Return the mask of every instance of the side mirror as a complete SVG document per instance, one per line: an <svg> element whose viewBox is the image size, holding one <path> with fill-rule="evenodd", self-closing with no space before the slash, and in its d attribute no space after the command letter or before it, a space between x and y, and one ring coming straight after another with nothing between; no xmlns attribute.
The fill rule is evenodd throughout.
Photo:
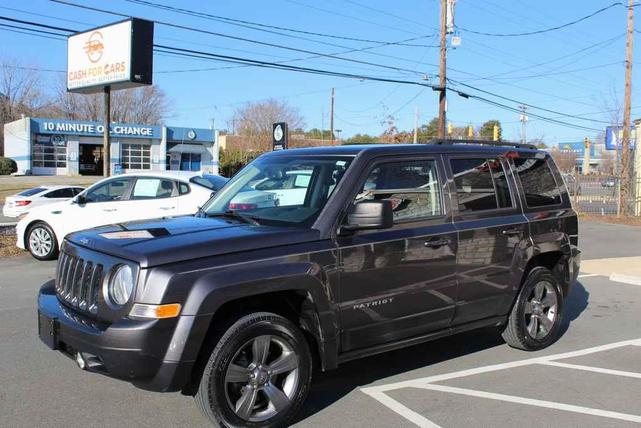
<svg viewBox="0 0 641 428"><path fill-rule="evenodd" d="M347 216L347 223L340 228L345 231L365 230L380 229L387 229L393 227L393 217L391 200L373 200L371 201L362 201L352 206Z"/></svg>
<svg viewBox="0 0 641 428"><path fill-rule="evenodd" d="M81 195L76 196L76 197L73 201L77 204L82 205L86 204L87 201L84 195L79 194Z"/></svg>

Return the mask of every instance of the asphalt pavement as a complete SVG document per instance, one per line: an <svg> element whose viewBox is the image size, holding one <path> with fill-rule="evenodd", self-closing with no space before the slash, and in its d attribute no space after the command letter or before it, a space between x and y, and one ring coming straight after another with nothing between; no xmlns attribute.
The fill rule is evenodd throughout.
<svg viewBox="0 0 641 428"><path fill-rule="evenodd" d="M384 427L427 426L458 427L464 426L521 427L549 426L614 427L638 426L641 421L641 341L640 320L641 286L609 280L607 276L588 273L581 275L566 303L566 321L560 341L544 351L530 353L508 348L494 329L480 330L348 363L331 372L317 375L306 405L297 424L301 427ZM150 426L159 427L179 426L190 427L208 426L191 399L177 393L164 394L141 391L126 383L79 370L73 361L46 348L37 337L36 296L39 286L54 275L55 262L39 263L27 256L0 260L0 425L10 427ZM582 222L580 243L585 260L641 256L641 228Z"/></svg>

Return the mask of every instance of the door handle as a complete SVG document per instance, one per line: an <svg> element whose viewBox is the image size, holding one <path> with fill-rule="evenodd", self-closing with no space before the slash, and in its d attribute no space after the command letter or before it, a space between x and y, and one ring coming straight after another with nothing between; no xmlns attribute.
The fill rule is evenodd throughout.
<svg viewBox="0 0 641 428"><path fill-rule="evenodd" d="M165 210L170 210L176 208L174 207L160 207L160 209Z"/></svg>
<svg viewBox="0 0 641 428"><path fill-rule="evenodd" d="M512 229L507 229L502 231L501 233L506 236L520 235L522 232L522 230L520 229L514 228Z"/></svg>
<svg viewBox="0 0 641 428"><path fill-rule="evenodd" d="M424 242L424 246L427 247L434 248L441 247L447 245L451 243L451 240L446 238L442 238L444 239L437 239L426 241Z"/></svg>
<svg viewBox="0 0 641 428"><path fill-rule="evenodd" d="M113 212L117 211L117 208L107 209L106 208L102 210L105 212Z"/></svg>

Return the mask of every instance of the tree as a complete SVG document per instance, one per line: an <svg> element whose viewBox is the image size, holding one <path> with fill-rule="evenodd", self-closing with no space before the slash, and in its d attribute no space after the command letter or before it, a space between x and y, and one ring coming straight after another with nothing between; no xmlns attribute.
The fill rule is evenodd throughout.
<svg viewBox="0 0 641 428"><path fill-rule="evenodd" d="M136 88L116 91L111 92L111 120L115 122L153 124L158 124L167 116L169 109L169 103L164 92L156 86L145 86ZM67 92L66 87L66 81L59 79L56 91L56 101L57 111L53 113L58 117L74 120L80 120L101 121L103 116L103 94L79 94Z"/></svg>
<svg viewBox="0 0 641 428"><path fill-rule="evenodd" d="M304 121L300 113L298 108L291 106L285 102L274 99L268 99L268 100L246 104L236 109L232 117L233 127L238 135L250 137L271 135L272 129L272 124L278 122L287 122L290 129L300 128L304 128Z"/></svg>
<svg viewBox="0 0 641 428"><path fill-rule="evenodd" d="M358 133L353 136L347 139L343 140L343 144L349 145L356 144L371 144L379 142L379 138L371 135Z"/></svg>
<svg viewBox="0 0 641 428"><path fill-rule="evenodd" d="M479 133L479 137L486 139L493 140L494 134L494 126L498 126L499 129L498 134L498 139L500 142L502 134L502 130L501 125L499 120L488 120L482 124Z"/></svg>
<svg viewBox="0 0 641 428"><path fill-rule="evenodd" d="M571 173L575 171L577 158L578 158L577 153L573 151L561 151L558 147L554 147L550 152L556 164L561 171Z"/></svg>
<svg viewBox="0 0 641 428"><path fill-rule="evenodd" d="M23 66L20 62L12 59L4 59L0 61L0 130L2 129L4 124L19 119L22 115L31 116L39 114L47 109L50 105L43 91L41 83L42 79L38 72L28 67ZM4 133L0 132L0 155L4 153Z"/></svg>
<svg viewBox="0 0 641 428"><path fill-rule="evenodd" d="M332 135L330 131L331 130L322 130L317 128L313 128L309 130L305 132L304 131L305 138L312 139L328 139L326 140L332 139Z"/></svg>

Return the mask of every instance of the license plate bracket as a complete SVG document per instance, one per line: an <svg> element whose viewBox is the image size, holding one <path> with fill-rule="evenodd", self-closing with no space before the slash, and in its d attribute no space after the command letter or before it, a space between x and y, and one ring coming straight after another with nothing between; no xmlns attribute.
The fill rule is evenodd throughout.
<svg viewBox="0 0 641 428"><path fill-rule="evenodd" d="M59 324L57 318L50 318L38 311L38 329L40 338L50 349L55 350L59 348L58 336Z"/></svg>

